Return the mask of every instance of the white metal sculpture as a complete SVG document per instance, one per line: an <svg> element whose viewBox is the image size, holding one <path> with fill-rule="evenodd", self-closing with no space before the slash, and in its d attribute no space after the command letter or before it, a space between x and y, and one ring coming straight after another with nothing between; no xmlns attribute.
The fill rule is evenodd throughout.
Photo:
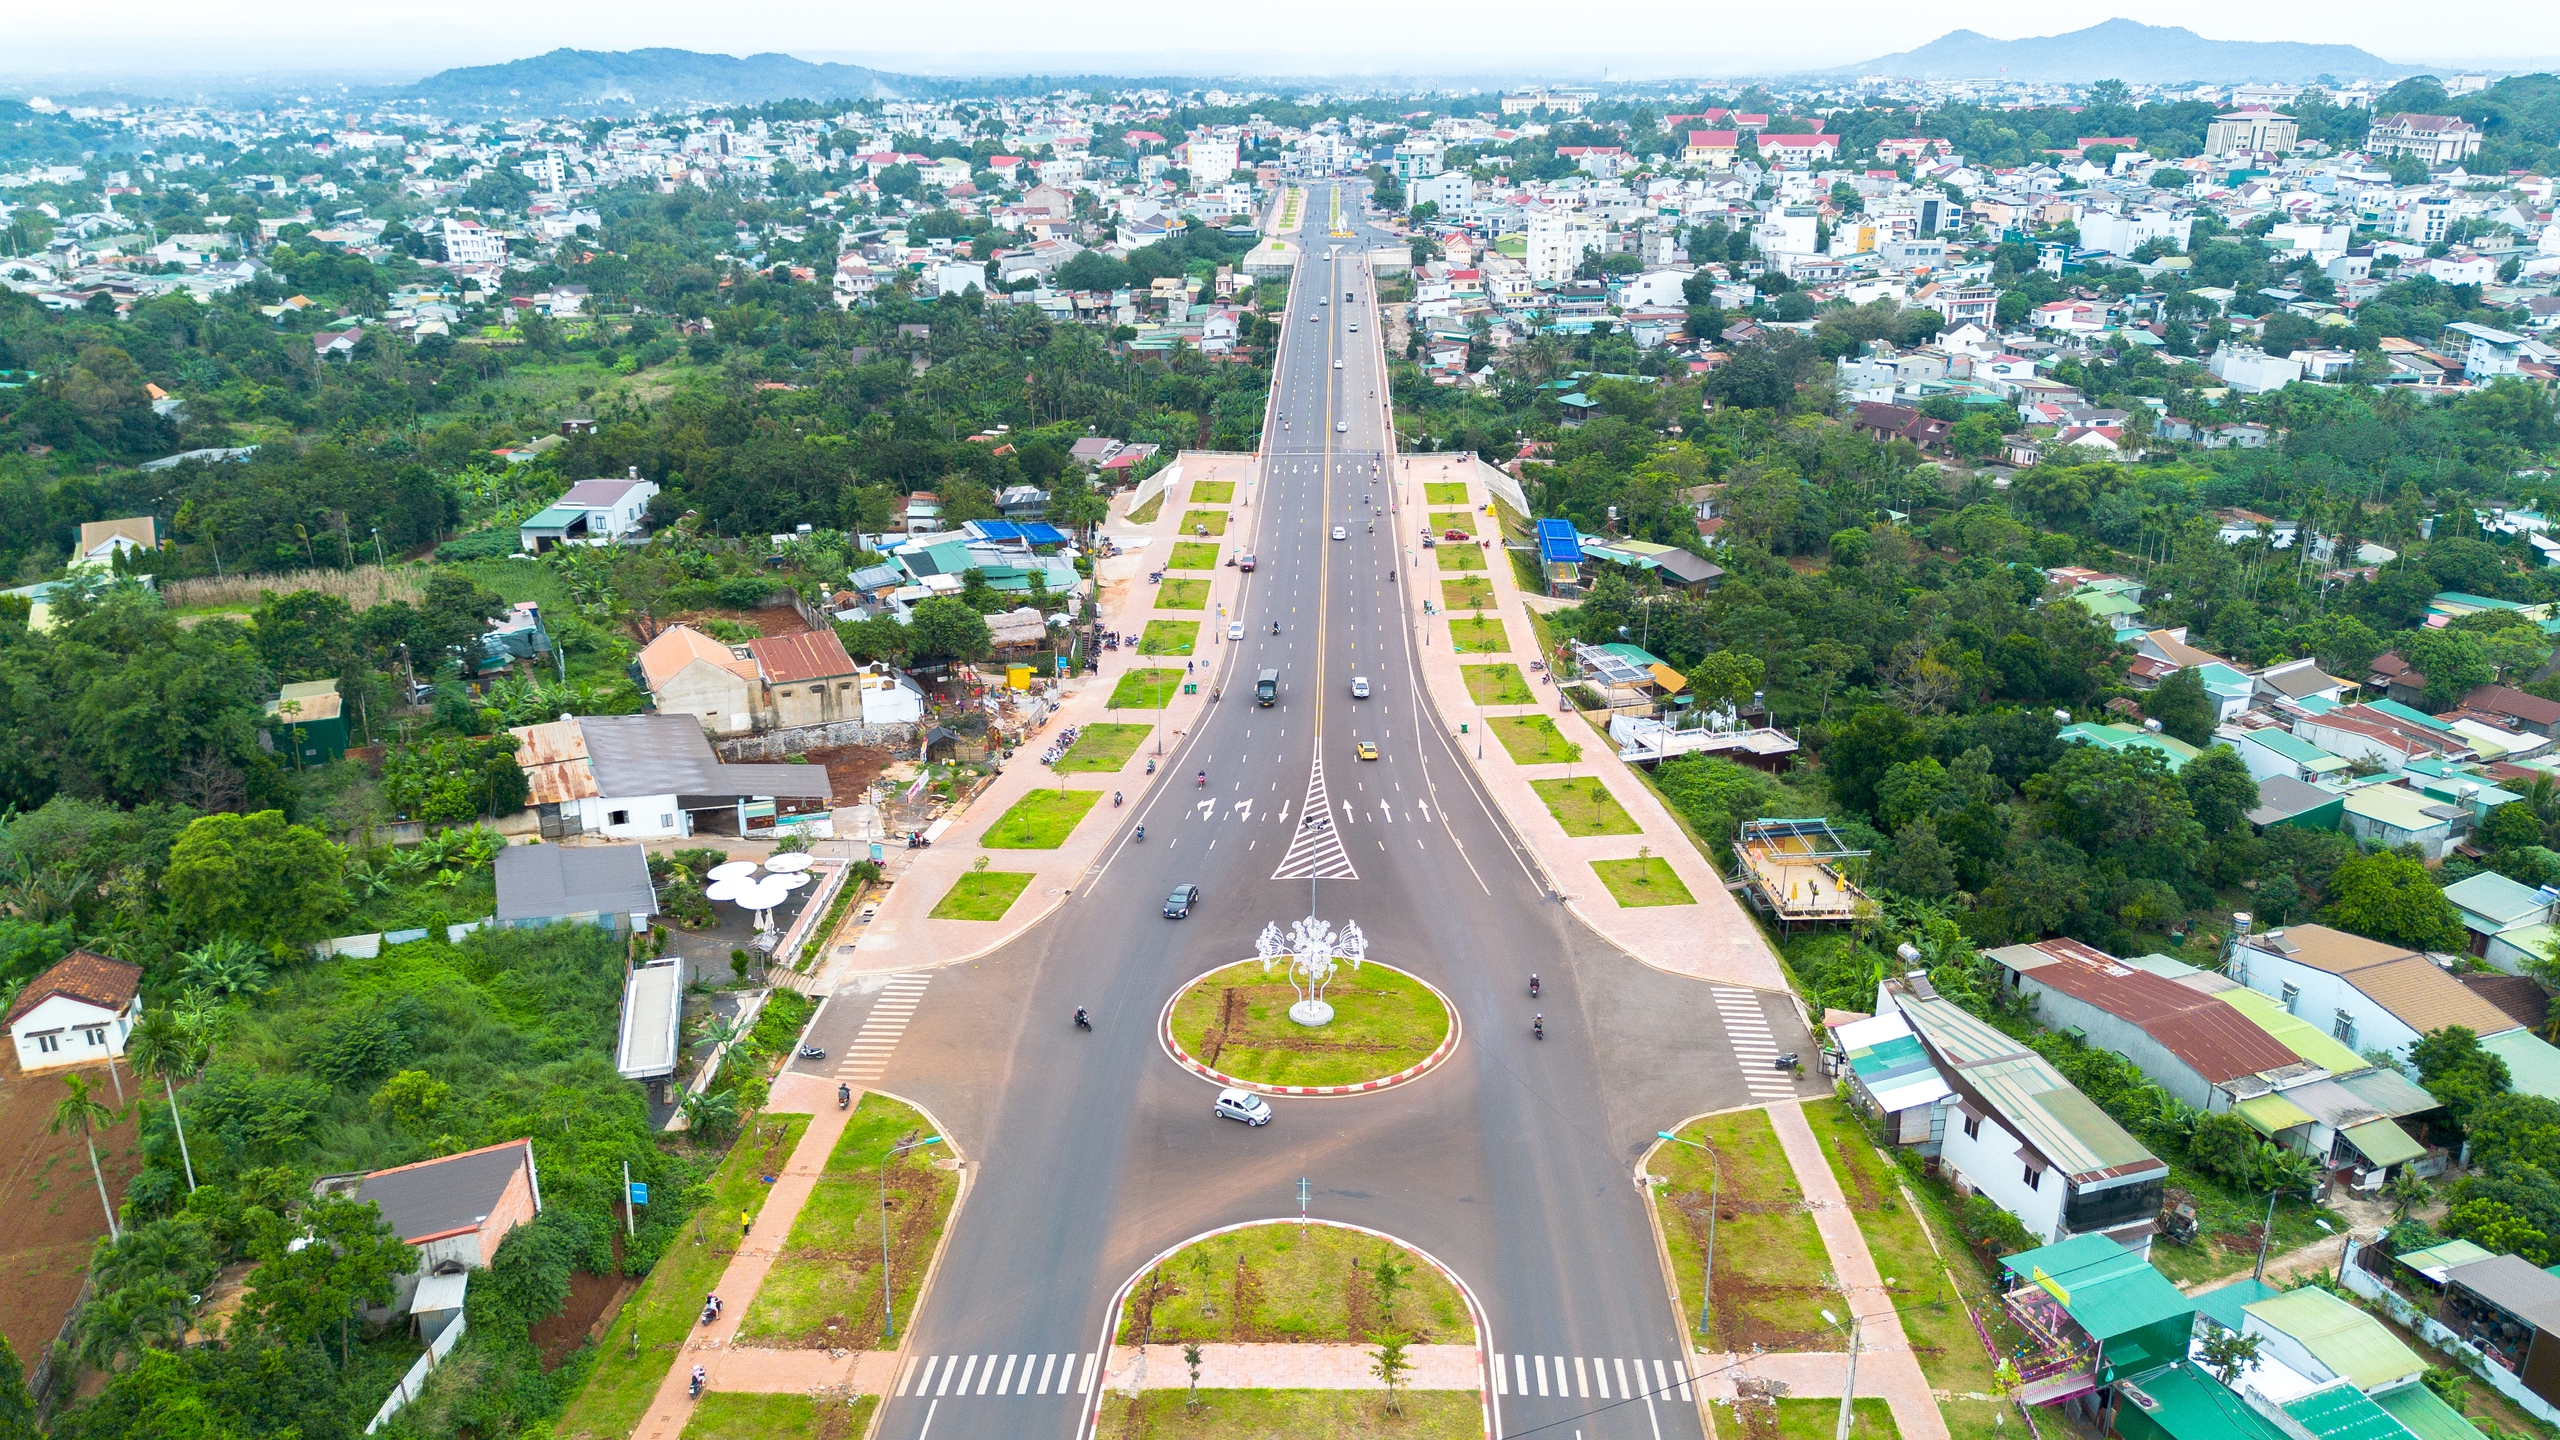
<svg viewBox="0 0 2560 1440"><path fill-rule="evenodd" d="M1355 970L1365 961L1366 941L1355 922L1345 921L1338 932L1329 922L1310 916L1293 922L1285 934L1276 923L1267 924L1257 941L1257 953L1267 974L1276 966L1285 966L1289 981L1299 997L1289 1009L1293 1022L1312 1027L1326 1025L1333 1017L1333 1009L1323 998L1323 992L1345 960Z"/></svg>

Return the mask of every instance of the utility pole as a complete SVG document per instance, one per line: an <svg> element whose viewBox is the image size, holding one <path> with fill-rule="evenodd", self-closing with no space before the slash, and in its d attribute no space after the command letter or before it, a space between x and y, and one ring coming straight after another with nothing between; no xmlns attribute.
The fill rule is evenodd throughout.
<svg viewBox="0 0 2560 1440"><path fill-rule="evenodd" d="M915 1149L924 1148L940 1141L941 1137L936 1134L892 1147L883 1157L879 1173L879 1203L882 1231L882 1253L881 1284L884 1308L884 1321L888 1339L895 1340L894 1306L894 1291L890 1269L890 1242L885 1192L885 1174L890 1162Z"/></svg>
<svg viewBox="0 0 2560 1440"><path fill-rule="evenodd" d="M1712 1290L1720 1193L1720 1153L1703 1143L1684 1140L1668 1132L1657 1132L1659 1139L1706 1151L1711 1159L1710 1227L1702 1276L1702 1293L1699 1328L1702 1337L1711 1336Z"/></svg>
<svg viewBox="0 0 2560 1440"><path fill-rule="evenodd" d="M1847 1440L1852 1423L1855 1391L1855 1375L1859 1348L1860 1318L1853 1313L1846 1327L1849 1343L1847 1369L1842 1399L1835 1430L1835 1440ZM1825 1320L1836 1327L1841 1323L1827 1309L1820 1312Z"/></svg>

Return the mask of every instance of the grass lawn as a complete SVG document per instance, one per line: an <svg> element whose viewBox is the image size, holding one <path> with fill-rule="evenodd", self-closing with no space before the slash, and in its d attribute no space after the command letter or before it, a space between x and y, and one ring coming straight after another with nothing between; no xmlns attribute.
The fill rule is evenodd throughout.
<svg viewBox="0 0 2560 1440"><path fill-rule="evenodd" d="M1177 578L1163 581L1155 600L1155 608L1194 610L1205 609L1209 594L1210 581L1199 578Z"/></svg>
<svg viewBox="0 0 2560 1440"><path fill-rule="evenodd" d="M1184 674L1165 667L1125 671L1116 684L1109 702L1109 708L1161 708L1179 694Z"/></svg>
<svg viewBox="0 0 2560 1440"><path fill-rule="evenodd" d="M1176 1004L1172 1022L1177 1041L1191 1054L1225 1073L1271 1085L1339 1085L1391 1075L1429 1056L1447 1036L1452 1020L1427 987L1403 973L1381 966L1342 971L1324 997L1336 1010L1332 1023L1312 1028L1298 1025L1287 1012L1296 995L1280 973L1265 974L1258 960L1224 968L1194 985Z"/></svg>
<svg viewBox="0 0 2560 1440"><path fill-rule="evenodd" d="M1429 482L1424 486L1426 503L1432 505L1448 505L1463 506L1471 503L1466 482Z"/></svg>
<svg viewBox="0 0 2560 1440"><path fill-rule="evenodd" d="M979 843L986 849L1057 849L1101 797L1099 790L1060 790L1043 788L1026 793L985 832Z"/></svg>
<svg viewBox="0 0 2560 1440"><path fill-rule="evenodd" d="M1627 908L1660 905L1686 905L1695 903L1695 899L1666 860L1661 856L1593 862L1593 868L1618 904Z"/></svg>
<svg viewBox="0 0 2560 1440"><path fill-rule="evenodd" d="M1150 524L1158 518L1169 489L1128 512L1127 518L1132 524L1143 525Z"/></svg>
<svg viewBox="0 0 2560 1440"><path fill-rule="evenodd" d="M1166 569L1213 570L1217 568L1220 546L1212 542L1195 540L1178 542L1173 547Z"/></svg>
<svg viewBox="0 0 2560 1440"><path fill-rule="evenodd" d="M1711 1186L1714 1172L1708 1155L1684 1145L1664 1144L1654 1152L1647 1168L1669 1183L1654 1187L1654 1198L1680 1295L1684 1329L1694 1337L1700 1313L1700 1282L1709 1236L1709 1194L1716 1196L1713 1350L1839 1350L1844 1342L1819 1319L1822 1307L1841 1310L1827 1253L1789 1161L1766 1112L1755 1108L1699 1120L1677 1132L1680 1138L1712 1147L1722 1160L1720 1191Z"/></svg>
<svg viewBox="0 0 2560 1440"><path fill-rule="evenodd" d="M1140 638L1139 653L1145 655L1188 655L1192 653L1200 625L1199 621L1163 620L1149 620Z"/></svg>
<svg viewBox="0 0 2560 1440"><path fill-rule="evenodd" d="M1461 670L1470 694L1478 703L1485 705L1531 704L1535 698L1518 666L1508 663L1462 665Z"/></svg>
<svg viewBox="0 0 2560 1440"><path fill-rule="evenodd" d="M999 921L1035 876L1029 872L975 871L960 878L929 913L929 918L980 921Z"/></svg>
<svg viewBox="0 0 2560 1440"><path fill-rule="evenodd" d="M1389 1328L1403 1333L1412 1344L1471 1343L1476 1333L1461 1298L1451 1283L1406 1251L1370 1236L1328 1226L1309 1227L1302 1238L1298 1225L1284 1222L1236 1230L1185 1248L1136 1284L1124 1309L1118 1344L1134 1344L1151 1334L1153 1343L1212 1342L1315 1343L1366 1342ZM1389 1307L1380 1306L1374 1268L1382 1257L1409 1267Z"/></svg>
<svg viewBox="0 0 2560 1440"><path fill-rule="evenodd" d="M1950 1440L2008 1440L2014 1428L2006 1424L2006 1416L2016 1412L2012 1402L1992 1400L1948 1399L1937 1402L1941 1417L1949 1432Z"/></svg>
<svg viewBox="0 0 2560 1440"><path fill-rule="evenodd" d="M1838 1399L1787 1397L1773 1401L1776 1411L1774 1427L1746 1416L1737 1416L1731 1402L1712 1401L1719 1432L1759 1437L1775 1435L1776 1440L1834 1440L1841 1405ZM1870 1397L1856 1399L1852 1405L1851 1440L1900 1440L1886 1400Z"/></svg>
<svg viewBox="0 0 2560 1440"><path fill-rule="evenodd" d="M1455 653L1507 653L1511 647L1503 621L1497 618L1468 616L1451 618L1449 622L1452 646Z"/></svg>
<svg viewBox="0 0 2560 1440"><path fill-rule="evenodd" d="M1524 765L1569 763L1579 758L1580 747L1564 738L1551 718L1542 714L1490 718L1486 723L1516 763Z"/></svg>
<svg viewBox="0 0 2560 1440"><path fill-rule="evenodd" d="M1473 544L1443 544L1436 548L1438 569L1445 572L1481 571L1487 568L1482 552ZM1534 587L1530 587L1530 593L1542 593L1544 582L1540 579Z"/></svg>
<svg viewBox="0 0 2560 1440"><path fill-rule="evenodd" d="M1186 1412L1183 1389L1145 1390L1134 1402L1116 1392L1106 1398L1098 1421L1097 1440L1141 1435L1179 1440L1385 1440L1480 1440L1484 1430L1479 1400L1472 1391L1406 1391L1400 1399L1401 1416L1389 1412L1382 1392L1333 1390L1202 1390L1198 1414Z"/></svg>
<svg viewBox="0 0 2560 1440"><path fill-rule="evenodd" d="M868 1395L853 1397L850 1402L831 1399L823 1401L807 1395L710 1392L698 1399L679 1440L851 1440L863 1434L880 1397Z"/></svg>
<svg viewBox="0 0 2560 1440"><path fill-rule="evenodd" d="M1181 533L1185 535L1206 534L1212 536L1221 536L1225 534L1229 514L1227 510L1194 509L1185 511L1181 521Z"/></svg>
<svg viewBox="0 0 2560 1440"><path fill-rule="evenodd" d="M1950 1264L1932 1245L1922 1217L1905 1196L1901 1168L1880 1157L1867 1133L1842 1101L1827 1099L1805 1104L1804 1111L1859 1224L1880 1275L1886 1279L1903 1326L1933 1388L1965 1394L1993 1393L1991 1365L1962 1303L1987 1299L1993 1292L1945 1216L1927 1217L1939 1234L1954 1242Z"/></svg>
<svg viewBox="0 0 2560 1440"><path fill-rule="evenodd" d="M1147 725L1120 723L1097 723L1084 726L1075 743L1053 769L1060 773L1112 772L1123 768L1153 728Z"/></svg>
<svg viewBox="0 0 2560 1440"><path fill-rule="evenodd" d="M1569 836L1615 835L1638 833L1641 828L1595 777L1532 781L1532 787Z"/></svg>
<svg viewBox="0 0 2560 1440"><path fill-rule="evenodd" d="M1496 602L1495 593L1488 577L1481 575L1472 575L1457 579L1443 580L1442 585L1444 608L1453 612L1461 612L1492 607Z"/></svg>
<svg viewBox="0 0 2560 1440"><path fill-rule="evenodd" d="M896 1144L932 1133L921 1113L884 1095L866 1094L855 1110L739 1330L743 1340L780 1348L886 1349L879 1278L881 1251L881 1163ZM958 1178L930 1163L949 1154L945 1147L923 1147L896 1160L887 1172L889 1233L896 1314L909 1318L957 1194Z"/></svg>
<svg viewBox="0 0 2560 1440"><path fill-rule="evenodd" d="M611 1322L584 1385L554 1429L565 1440L622 1440L637 1427L659 1385L698 1322L704 1295L712 1291L739 1246L738 1213L760 1211L770 1191L761 1176L779 1172L812 1118L805 1114L770 1114L759 1117L710 1177L711 1196L661 1257L635 1296ZM636 1326L639 1337L636 1357L631 1337Z"/></svg>
<svg viewBox="0 0 2560 1440"><path fill-rule="evenodd" d="M1232 504L1235 481L1196 481L1191 485L1188 494L1189 504Z"/></svg>
<svg viewBox="0 0 2560 1440"><path fill-rule="evenodd" d="M1478 534L1476 523L1477 517L1469 510L1433 511L1430 516L1430 527L1433 533L1445 537L1447 531L1453 528L1464 531L1471 536Z"/></svg>

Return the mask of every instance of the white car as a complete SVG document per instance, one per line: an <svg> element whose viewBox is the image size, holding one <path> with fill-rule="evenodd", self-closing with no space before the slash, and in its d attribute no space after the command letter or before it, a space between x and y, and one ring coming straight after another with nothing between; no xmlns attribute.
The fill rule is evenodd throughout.
<svg viewBox="0 0 2560 1440"><path fill-rule="evenodd" d="M1333 363L1333 368L1339 370L1343 368L1343 361L1338 358Z"/></svg>
<svg viewBox="0 0 2560 1440"><path fill-rule="evenodd" d="M1331 533L1331 538L1336 541L1347 540L1347 527L1341 526L1334 526Z"/></svg>
<svg viewBox="0 0 2560 1440"><path fill-rule="evenodd" d="M1245 628L1240 621L1232 621L1227 630L1227 639L1231 641L1240 640L1244 636Z"/></svg>
<svg viewBox="0 0 2560 1440"><path fill-rule="evenodd" d="M1370 683L1366 677L1356 676L1351 680L1351 696L1356 699L1364 699L1370 697Z"/></svg>
<svg viewBox="0 0 2560 1440"><path fill-rule="evenodd" d="M1336 428L1338 433L1347 433L1347 421L1338 421Z"/></svg>
<svg viewBox="0 0 2560 1440"><path fill-rule="evenodd" d="M1250 1126L1257 1127L1267 1124L1272 1117L1272 1111L1266 1100L1242 1089L1230 1087L1221 1090L1215 1103L1214 1113L1220 1117L1238 1120Z"/></svg>
<svg viewBox="0 0 2560 1440"><path fill-rule="evenodd" d="M1348 327L1349 331L1355 333L1359 330L1359 326L1357 321L1351 321Z"/></svg>

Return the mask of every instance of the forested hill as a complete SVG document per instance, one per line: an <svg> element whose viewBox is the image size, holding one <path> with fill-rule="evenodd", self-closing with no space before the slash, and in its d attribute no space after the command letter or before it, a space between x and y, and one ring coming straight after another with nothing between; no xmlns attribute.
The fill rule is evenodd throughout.
<svg viewBox="0 0 2560 1440"><path fill-rule="evenodd" d="M742 57L666 48L605 52L562 48L539 56L493 65L448 69L397 91L449 109L482 108L521 114L616 113L700 104L724 106L797 99L818 100L903 98L930 91L936 82L839 63L817 63L774 52Z"/></svg>
<svg viewBox="0 0 2560 1440"><path fill-rule="evenodd" d="M1960 29L1916 49L1846 67L1840 72L1931 78L1981 78L1999 76L2018 81L2084 81L2110 76L2133 83L2216 82L2314 82L2326 75L2337 79L2396 77L2416 73L2420 67L2395 64L2352 45L2212 40L2180 27L2150 26L2120 18L2063 35L2001 40Z"/></svg>

